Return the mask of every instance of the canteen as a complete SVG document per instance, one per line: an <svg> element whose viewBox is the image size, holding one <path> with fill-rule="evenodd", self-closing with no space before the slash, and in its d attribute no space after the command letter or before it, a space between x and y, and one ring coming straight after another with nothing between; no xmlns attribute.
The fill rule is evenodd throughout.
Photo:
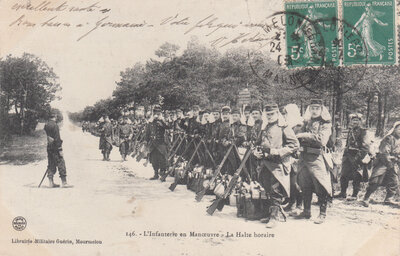
<svg viewBox="0 0 400 256"><path fill-rule="evenodd" d="M229 205L232 206L236 206L237 204L237 194L235 193L231 193L229 196Z"/></svg>
<svg viewBox="0 0 400 256"><path fill-rule="evenodd" d="M221 183L223 182L219 183L215 186L214 191L214 193L217 197L222 198L224 194L225 190L225 187L223 183Z"/></svg>
<svg viewBox="0 0 400 256"><path fill-rule="evenodd" d="M207 177L212 177L213 175L213 170L211 169L206 169L205 173Z"/></svg>

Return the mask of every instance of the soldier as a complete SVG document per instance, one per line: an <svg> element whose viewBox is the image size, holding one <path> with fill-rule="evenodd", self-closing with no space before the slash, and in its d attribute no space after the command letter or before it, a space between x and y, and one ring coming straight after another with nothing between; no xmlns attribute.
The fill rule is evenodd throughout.
<svg viewBox="0 0 400 256"><path fill-rule="evenodd" d="M49 187L53 188L55 187L59 187L59 185L54 183L53 178L58 168L59 173L62 183L62 187L71 187L67 184L66 177L66 171L65 162L63 156L62 144L63 142L60 137L59 128L56 121L57 119L57 113L54 111L52 111L50 119L45 125L44 129L46 133L47 137L47 147L48 161L47 174L49 181Z"/></svg>
<svg viewBox="0 0 400 256"><path fill-rule="evenodd" d="M276 104L268 104L265 108L268 123L263 131L262 130L261 139L260 150L254 150L253 154L257 159L261 159L261 164L262 168L259 174L259 179L261 184L264 188L269 198L270 203L269 212L269 220L267 224L267 228L271 228L275 227L278 219L278 215L280 211L281 204L284 198L290 196L290 164L291 166L290 155L293 153L299 148L299 143L292 129L285 124Z"/></svg>
<svg viewBox="0 0 400 256"><path fill-rule="evenodd" d="M245 140L247 130L247 126L242 124L241 122L241 118L240 111L238 108L234 108L232 111L232 139L237 147L241 146L242 144Z"/></svg>
<svg viewBox="0 0 400 256"><path fill-rule="evenodd" d="M156 105L153 109L153 120L149 123L146 130L145 140L149 145L149 160L153 167L154 171L154 176L150 180L157 180L159 177L159 172L165 172L167 167L167 160L168 150L165 135L166 129L170 129L163 119L160 105Z"/></svg>
<svg viewBox="0 0 400 256"><path fill-rule="evenodd" d="M394 196L398 190L398 179L400 163L400 121L398 121L388 133L381 142L379 148L379 152L377 155L377 159L374 165L367 189L366 193L362 202L365 207L368 207L371 194L380 186L386 186L386 197L383 203L390 205L395 205Z"/></svg>
<svg viewBox="0 0 400 256"><path fill-rule="evenodd" d="M108 161L110 160L109 156L112 149L112 141L113 127L108 116L104 115L103 117L104 121L100 126L99 130L101 135L100 136L99 148L101 151L103 155L103 161Z"/></svg>
<svg viewBox="0 0 400 256"><path fill-rule="evenodd" d="M248 123L247 128L247 130L245 138L245 141L241 144L245 147L253 147L251 148L258 146L261 141L261 134L263 125L262 114L261 116L261 111L258 105L256 105L252 107L251 112L251 116L254 122L253 124ZM249 158L249 159L246 165L250 171L251 180L258 181L257 168L259 164L259 163L258 159L253 156L253 153Z"/></svg>
<svg viewBox="0 0 400 256"><path fill-rule="evenodd" d="M290 179L290 196L288 205L284 209L285 211L289 211L289 215L293 216L297 216L302 212L302 208L303 200L301 190L297 180L298 168L298 161L299 155L297 150L292 156L291 160L292 160L291 166ZM288 127L292 128L295 134L299 133L302 127L303 123L303 119L301 116L300 111L297 105L293 104L287 104L283 109L282 114L284 117L288 126Z"/></svg>
<svg viewBox="0 0 400 256"><path fill-rule="evenodd" d="M303 193L304 205L304 211L296 217L310 219L311 217L311 204L313 191L317 194L320 207L320 212L319 217L313 222L316 224L320 224L325 221L328 198L332 194L331 178L330 173L325 163L326 159L324 156L325 152L325 148L331 134L331 117L327 109L322 104L322 100L318 99L313 99L307 109L304 116L304 124L301 132L297 134L301 147L300 149L301 153L299 159L299 165L298 182Z"/></svg>
<svg viewBox="0 0 400 256"><path fill-rule="evenodd" d="M130 142L132 138L133 132L132 126L131 125L127 116L126 115L123 119L122 124L118 126L119 142L120 142L119 149L120 153L122 157L123 161L126 161L126 157L130 152Z"/></svg>
<svg viewBox="0 0 400 256"><path fill-rule="evenodd" d="M221 122L217 131L216 130L216 135L217 155L217 159L216 157L217 162L221 162L231 143L231 141L229 141L233 138L232 133L232 131L230 123L230 114L231 110L229 106L224 106L221 110ZM239 166L237 162L233 157L229 157L224 169L222 170L225 172L229 172L230 175L231 173L235 171L235 167Z"/></svg>
<svg viewBox="0 0 400 256"><path fill-rule="evenodd" d="M249 124L249 120L251 113L251 107L247 105L244 108L244 113L243 111L244 117L244 122L247 126Z"/></svg>
<svg viewBox="0 0 400 256"><path fill-rule="evenodd" d="M344 198L348 197L346 193L349 181L349 180L353 180L353 191L352 195L348 200L356 200L360 189L361 182L363 179L368 180L368 169L367 163L363 163L363 159L370 158L369 151L369 147L372 141L368 141L367 134L367 129L361 127L362 118L362 114L350 114L351 127L349 130L345 148L342 160L342 168L340 180L341 188L341 192L337 195L335 195L335 198Z"/></svg>

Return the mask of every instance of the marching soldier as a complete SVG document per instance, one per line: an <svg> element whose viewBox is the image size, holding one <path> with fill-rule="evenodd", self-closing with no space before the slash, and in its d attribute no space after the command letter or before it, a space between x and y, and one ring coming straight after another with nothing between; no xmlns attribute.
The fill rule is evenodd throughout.
<svg viewBox="0 0 400 256"><path fill-rule="evenodd" d="M109 156L112 149L112 141L113 127L108 116L104 115L103 117L104 121L99 130L101 135L100 136L99 148L101 151L103 155L103 161L108 161L110 160Z"/></svg>
<svg viewBox="0 0 400 256"><path fill-rule="evenodd" d="M157 180L159 177L159 172L165 172L167 167L167 162L168 150L165 135L166 129L170 129L163 119L160 105L156 105L153 109L153 121L149 122L146 131L145 140L149 145L149 160L153 167L154 171L154 176L150 180Z"/></svg>
<svg viewBox="0 0 400 256"><path fill-rule="evenodd" d="M386 197L384 201L385 204L392 205L396 204L394 200L394 196L398 190L398 179L400 163L400 121L398 121L384 138L381 142L379 148L379 152L377 155L377 159L374 165L367 189L366 193L362 202L365 207L369 206L369 199L372 194L380 186L386 186Z"/></svg>
<svg viewBox="0 0 400 256"><path fill-rule="evenodd" d="M317 194L320 207L320 213L318 218L313 222L316 224L320 224L325 221L328 198L332 194L331 178L330 173L325 163L326 159L324 156L325 152L325 148L331 134L331 117L327 109L322 104L322 100L318 99L313 99L308 107L304 116L305 121L301 132L297 134L301 147L300 149L301 153L299 159L299 165L298 182L303 192L304 206L303 212L296 217L309 219L311 216L311 204L313 191Z"/></svg>
<svg viewBox="0 0 400 256"><path fill-rule="evenodd" d="M264 130L262 131L261 138L260 150L254 150L253 154L257 159L261 159L261 170L259 174L259 180L270 199L269 216L269 220L267 224L267 228L272 228L276 226L281 205L284 199L290 195L290 167L291 163L290 159L290 155L296 151L299 147L299 143L292 129L285 124L282 118L279 121L279 110L277 104L270 104L265 107L268 123Z"/></svg>
<svg viewBox="0 0 400 256"><path fill-rule="evenodd" d="M126 156L129 154L130 150L130 142L132 138L133 132L132 126L131 125L127 116L126 115L123 119L122 124L118 126L118 132L120 141L119 150L122 157L123 161L126 161Z"/></svg>
<svg viewBox="0 0 400 256"><path fill-rule="evenodd" d="M57 112L52 111L50 119L45 125L44 129L46 133L47 137L47 149L48 159L47 174L49 181L49 187L53 188L55 187L59 187L59 185L54 183L53 178L58 168L59 173L62 183L62 187L71 187L67 184L66 177L66 171L65 162L63 156L62 144L63 142L60 137L59 128L56 121L57 119Z"/></svg>
<svg viewBox="0 0 400 256"><path fill-rule="evenodd" d="M342 161L342 168L340 181L341 187L341 192L334 198L346 198L347 194L346 193L349 181L353 179L353 192L351 198L348 200L356 200L358 194L360 190L360 186L363 179L367 181L368 179L368 169L367 162L363 159L370 158L369 151L369 147L371 143L367 138L367 129L361 127L362 118L361 114L350 114L351 127L349 130L346 145L343 156Z"/></svg>

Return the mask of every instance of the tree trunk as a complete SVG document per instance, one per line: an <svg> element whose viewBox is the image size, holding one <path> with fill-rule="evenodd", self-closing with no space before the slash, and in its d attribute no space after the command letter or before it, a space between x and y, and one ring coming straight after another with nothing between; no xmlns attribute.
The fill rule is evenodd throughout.
<svg viewBox="0 0 400 256"><path fill-rule="evenodd" d="M22 135L24 131L25 121L25 108L27 96L27 90L24 90L23 100L21 104L20 113L20 122L21 126L20 135Z"/></svg>
<svg viewBox="0 0 400 256"><path fill-rule="evenodd" d="M366 122L366 127L369 128L370 126L370 109L372 96L370 93L367 99L367 107Z"/></svg>
<svg viewBox="0 0 400 256"><path fill-rule="evenodd" d="M382 118L383 106L382 93L380 92L378 92L378 117L377 122L376 131L375 135L378 137L382 137L383 136L383 132L382 128L383 128L382 124L383 124Z"/></svg>
<svg viewBox="0 0 400 256"><path fill-rule="evenodd" d="M336 100L334 116L335 120L334 128L336 133L335 140L335 146L338 142L337 139L341 138L342 134L343 108L343 95L342 88L341 84L337 82L335 85L335 90Z"/></svg>
<svg viewBox="0 0 400 256"><path fill-rule="evenodd" d="M382 135L384 135L388 121L388 117L389 113L388 115L389 112L387 108L388 95L388 91L385 91L384 95L383 104L383 113L382 130Z"/></svg>

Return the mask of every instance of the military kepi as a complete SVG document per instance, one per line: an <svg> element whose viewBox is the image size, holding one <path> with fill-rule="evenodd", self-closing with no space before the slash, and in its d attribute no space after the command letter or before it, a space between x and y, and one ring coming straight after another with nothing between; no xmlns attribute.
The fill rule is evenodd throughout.
<svg viewBox="0 0 400 256"><path fill-rule="evenodd" d="M310 105L316 105L320 106L324 104L323 103L322 99L311 99L310 101Z"/></svg>
<svg viewBox="0 0 400 256"><path fill-rule="evenodd" d="M153 108L153 112L161 112L162 111L160 106L159 105L155 105Z"/></svg>
<svg viewBox="0 0 400 256"><path fill-rule="evenodd" d="M228 106L224 106L223 108L222 106L221 112L231 112L231 108Z"/></svg>
<svg viewBox="0 0 400 256"><path fill-rule="evenodd" d="M273 103L266 105L264 109L266 113L269 113L279 111L279 108L277 104Z"/></svg>

